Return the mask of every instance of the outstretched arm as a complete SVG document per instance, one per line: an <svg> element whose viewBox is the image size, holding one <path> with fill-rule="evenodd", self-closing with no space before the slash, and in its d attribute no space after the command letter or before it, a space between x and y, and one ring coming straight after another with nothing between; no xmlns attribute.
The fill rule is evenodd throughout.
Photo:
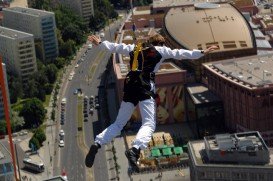
<svg viewBox="0 0 273 181"><path fill-rule="evenodd" d="M118 53L126 55L129 55L130 52L133 51L134 47L134 45L127 45L123 43L121 44L114 43L107 41L105 41L101 42L101 39L98 37L94 35L92 35L88 37L88 40L94 44L95 45L100 46L100 48L111 52L112 53Z"/></svg>
<svg viewBox="0 0 273 181"><path fill-rule="evenodd" d="M172 49L168 47L164 46L162 47L158 47L156 48L162 56L165 59L169 59L171 58L180 60L183 59L198 59L204 55L209 53L215 50L216 49L218 49L218 46L212 46L207 49L202 51L200 50L193 50L193 51L182 49Z"/></svg>

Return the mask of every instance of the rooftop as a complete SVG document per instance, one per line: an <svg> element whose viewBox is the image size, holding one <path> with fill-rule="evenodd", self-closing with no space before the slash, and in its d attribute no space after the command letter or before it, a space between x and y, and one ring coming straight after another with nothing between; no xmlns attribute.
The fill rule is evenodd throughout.
<svg viewBox="0 0 273 181"><path fill-rule="evenodd" d="M254 6L255 5L253 0L234 0L232 1L235 6L239 8L241 7L250 6Z"/></svg>
<svg viewBox="0 0 273 181"><path fill-rule="evenodd" d="M222 151L235 149L234 150L244 151L251 150L251 151L256 150L256 151L261 150L266 150L268 149L263 140L261 136L255 132L250 132L249 133L245 133L225 134L219 134L214 136L210 136L204 137L204 139L208 144L209 148L207 149L212 150L222 150Z"/></svg>
<svg viewBox="0 0 273 181"><path fill-rule="evenodd" d="M53 12L52 12L41 10L29 8L19 7L13 7L9 8L5 8L4 11L18 12L19 13L26 14L32 16L41 17L54 14Z"/></svg>
<svg viewBox="0 0 273 181"><path fill-rule="evenodd" d="M240 84L249 88L254 89L258 87L266 87L273 86L273 75L272 77L273 69L273 54L267 54L263 55L259 55L240 58L224 60L222 61L214 62L203 64L206 68L211 70L220 75L225 77L225 78Z"/></svg>
<svg viewBox="0 0 273 181"><path fill-rule="evenodd" d="M252 167L250 168L256 167L261 168L259 167L272 169L273 165L273 151L271 150L269 150L269 154L270 158L269 163L261 165L259 164L249 163L249 164L229 163L222 162L214 163L216 162L211 163L209 162L207 157L205 145L205 141L203 140L199 140L197 141L190 141L188 145L189 145L189 151L190 151L193 158L192 158L196 165L202 166L202 165L206 166L210 165L211 166L222 166L234 168L235 167L239 167L237 168L244 167ZM255 142L255 144L260 144L259 139L256 138L258 137L252 136L251 135L250 139L246 139L246 137L241 136L240 135L238 139L242 140L242 145L252 144ZM225 135L218 135L220 136L217 138L216 139L220 140L225 141L226 138ZM212 139L211 141L210 139L211 144L215 144ZM219 147L212 147L214 148L219 149ZM221 153L221 157L224 157L223 153L222 155ZM243 152L242 150L240 154L244 153ZM241 147L242 148L244 146L241 146ZM249 154L248 157L250 158ZM226 135L227 137L228 135L228 134ZM228 155L230 154L225 154Z"/></svg>
<svg viewBox="0 0 273 181"><path fill-rule="evenodd" d="M195 83L191 83L193 84L188 84L186 87L191 97L195 104L200 104L214 102L219 102L222 100L219 98L209 90L208 89L208 88L203 85L205 84Z"/></svg>
<svg viewBox="0 0 273 181"><path fill-rule="evenodd" d="M204 49L211 45L218 45L220 49L219 51L226 51L242 49L253 48L253 40L251 34L251 30L248 25L244 18L236 8L229 4L218 4L200 3L193 6L186 7L180 8L173 8L168 11L165 17L164 23L166 29L170 35L172 37L182 46L188 49Z"/></svg>
<svg viewBox="0 0 273 181"><path fill-rule="evenodd" d="M198 1L192 0L153 0L153 8L157 8L170 7L175 7L180 6L191 5L197 2ZM222 0L223 1L219 0L199 0L198 2L209 2L211 3L226 2L228 1Z"/></svg>
<svg viewBox="0 0 273 181"><path fill-rule="evenodd" d="M7 148L1 143L0 144L0 162L1 164L6 163L10 163L11 161L11 156Z"/></svg>
<svg viewBox="0 0 273 181"><path fill-rule="evenodd" d="M20 31L19 31L12 29L0 26L0 36L2 36L13 39L17 39L29 37L33 37L33 35L31 34Z"/></svg>

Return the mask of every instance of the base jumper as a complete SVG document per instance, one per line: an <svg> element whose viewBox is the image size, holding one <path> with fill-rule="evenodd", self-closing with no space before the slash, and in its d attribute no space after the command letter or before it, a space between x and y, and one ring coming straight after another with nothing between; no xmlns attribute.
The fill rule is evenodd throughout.
<svg viewBox="0 0 273 181"><path fill-rule="evenodd" d="M149 39L143 44L138 43L137 45L131 44L127 45L122 43L121 44L113 43L106 41L101 42L100 38L93 35L88 37L88 40L92 42L95 45L99 46L100 49L108 51L112 53L117 53L130 56L130 70L126 76L124 83L123 97L117 117L114 123L112 124L96 136L94 144L90 148L89 152L86 157L85 161L86 167L92 167L94 162L95 156L99 148L108 143L119 134L130 118L138 103L142 120L142 125L139 130L134 141L132 143L132 147L124 152L131 166L138 172L138 167L137 162L140 156L140 149L146 149L149 142L156 127L156 109L154 95L155 97L155 74L158 70L162 62L166 59L197 59L210 52L219 48L216 46L212 46L205 50L195 50L191 51L183 49L174 49L164 46L165 40L159 33L149 37Z"/></svg>

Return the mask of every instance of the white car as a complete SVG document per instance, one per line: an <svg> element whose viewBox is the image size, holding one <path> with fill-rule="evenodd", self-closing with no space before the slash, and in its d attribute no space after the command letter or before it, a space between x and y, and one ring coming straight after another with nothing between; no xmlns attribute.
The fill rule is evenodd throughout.
<svg viewBox="0 0 273 181"><path fill-rule="evenodd" d="M68 80L71 81L73 77L74 76L69 76Z"/></svg>
<svg viewBox="0 0 273 181"><path fill-rule="evenodd" d="M88 49L92 49L92 44L89 44L88 47Z"/></svg>
<svg viewBox="0 0 273 181"><path fill-rule="evenodd" d="M59 147L64 147L64 140L60 140L59 143Z"/></svg>
<svg viewBox="0 0 273 181"><path fill-rule="evenodd" d="M105 33L103 32L100 33L100 38L104 38L105 37Z"/></svg>
<svg viewBox="0 0 273 181"><path fill-rule="evenodd" d="M75 68L78 68L80 66L77 64L76 63Z"/></svg>
<svg viewBox="0 0 273 181"><path fill-rule="evenodd" d="M59 135L63 137L65 135L64 130L60 130Z"/></svg>

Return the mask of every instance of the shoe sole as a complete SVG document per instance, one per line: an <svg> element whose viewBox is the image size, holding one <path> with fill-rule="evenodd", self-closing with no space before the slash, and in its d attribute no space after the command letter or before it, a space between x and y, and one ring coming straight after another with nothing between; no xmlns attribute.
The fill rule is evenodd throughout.
<svg viewBox="0 0 273 181"><path fill-rule="evenodd" d="M134 170L138 173L139 173L139 168L137 164L135 162L131 161L130 161L129 157L130 158L127 151L125 151L125 154L129 162L133 169Z"/></svg>
<svg viewBox="0 0 273 181"><path fill-rule="evenodd" d="M86 154L85 165L90 168L93 166L95 158L95 156L98 150L97 146L93 145L90 147L90 149L87 155Z"/></svg>

